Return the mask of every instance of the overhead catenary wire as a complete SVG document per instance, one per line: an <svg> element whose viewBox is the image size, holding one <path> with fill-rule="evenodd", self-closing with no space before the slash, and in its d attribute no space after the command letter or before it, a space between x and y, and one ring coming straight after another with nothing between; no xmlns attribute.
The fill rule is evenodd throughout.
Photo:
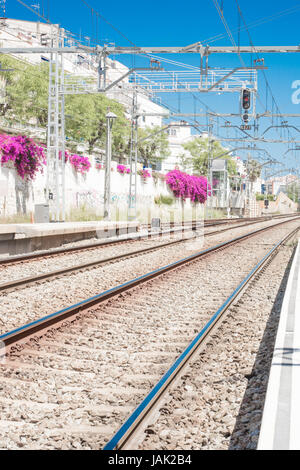
<svg viewBox="0 0 300 470"><path fill-rule="evenodd" d="M110 26L119 34L131 44L132 46L137 47L137 45L132 41L121 31L117 28L109 21L99 12L98 11L99 16ZM204 105L207 110L209 109L215 113L215 111L211 110L205 103L198 99L194 93L192 93L192 96L194 96L196 100L200 101L201 104ZM92 10L94 8L85 0L79 0L84 4L85 4L88 8ZM152 58L154 56L150 54L144 54L145 58L146 57ZM198 121L195 122L199 125ZM243 60L241 58L242 62L243 64ZM135 63L131 64L134 65L134 64ZM164 106L166 106L165 103ZM179 105L180 107L180 102Z"/></svg>
<svg viewBox="0 0 300 470"><path fill-rule="evenodd" d="M277 112L277 114L281 114L280 110L275 99L268 81L266 74L264 70L262 70L264 79L266 84L266 106L265 111L267 111L268 90L270 92L272 101L272 113L273 115L274 108L273 110L273 105L275 105ZM254 49L255 51L255 47L253 42L249 31L243 14L240 7L239 2L238 0L235 0L238 10L240 16L244 24L244 26L247 32L250 44ZM287 130L288 140L290 140L291 135L289 131L290 130ZM259 60L260 59L259 55L256 50L256 56ZM273 125L273 117L271 121ZM261 103L260 99L259 100Z"/></svg>
<svg viewBox="0 0 300 470"><path fill-rule="evenodd" d="M100 13L93 8L89 3L84 0L80 0L81 2L91 9L91 11L96 12L98 17L102 19L105 22L117 32L131 44L137 47L128 37L117 28L110 22ZM16 0L31 10L34 14L39 14L34 10L33 10L21 0ZM209 111L207 110L213 111L197 97L195 97L196 100L202 103L205 107L207 111ZM229 29L229 37L232 36L232 35ZM220 10L221 12L221 16L224 16L222 11ZM151 57L150 53L147 57ZM234 134L237 134L236 130ZM193 93L193 97L195 96ZM41 16L40 13L39 16ZM215 111L212 112L215 113Z"/></svg>
<svg viewBox="0 0 300 470"><path fill-rule="evenodd" d="M234 39L229 26L225 18L223 10L221 10L217 0L212 0L216 8L222 22L224 26L228 36L231 42L234 47L237 47L236 43ZM245 67L245 63L239 51L238 50L238 55L240 62L243 67Z"/></svg>
<svg viewBox="0 0 300 470"><path fill-rule="evenodd" d="M284 16L289 15L296 12L296 11L300 9L300 5L299 5L288 9L280 11L275 14L265 17L256 20L250 23L247 27L241 27L241 32L246 30L247 28L250 29L262 25L280 18ZM227 35L221 33L221 34L216 35L201 41L202 43L207 44L218 41L225 38L226 36ZM232 32L235 33L238 31L238 27L237 29L233 29Z"/></svg>

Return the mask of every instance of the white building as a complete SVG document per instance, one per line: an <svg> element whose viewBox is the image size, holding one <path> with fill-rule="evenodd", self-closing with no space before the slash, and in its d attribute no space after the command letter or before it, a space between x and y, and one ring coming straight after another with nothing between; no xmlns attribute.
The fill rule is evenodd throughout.
<svg viewBox="0 0 300 470"><path fill-rule="evenodd" d="M51 31L55 33L55 28L49 24L13 19L2 19L0 21L0 47L20 47L24 48L49 46L50 43ZM64 67L66 74L66 86L70 83L74 83L74 76L78 86L83 86L87 83L96 89L98 78L98 63L95 57L82 51L79 53L72 53L64 54ZM152 101L150 95L140 88L137 95L138 112L148 115L139 117L139 127L153 127L162 125L162 116L168 113L166 109ZM114 87L109 90L106 94L109 98L114 99L124 105L129 116L131 112L133 87L127 76ZM129 69L123 64L115 60L107 59L107 85L112 83L127 73ZM38 64L44 61L49 62L49 54L27 53L22 54L11 54L16 59L33 64ZM65 44L70 47L78 45L72 34L64 29Z"/></svg>
<svg viewBox="0 0 300 470"><path fill-rule="evenodd" d="M192 135L191 131L191 127L184 121L176 121L169 123L175 127L171 127L167 130L169 143L169 150L170 154L167 159L162 162L162 171L167 172L176 168L183 169L182 164L182 156L188 157L190 158L192 154L183 148L183 145L194 140L196 138L200 136Z"/></svg>
<svg viewBox="0 0 300 470"><path fill-rule="evenodd" d="M245 177L246 175L247 174L245 165L241 157L237 156L233 156L231 157L236 164L237 172L241 177Z"/></svg>
<svg viewBox="0 0 300 470"><path fill-rule="evenodd" d="M268 188L270 194L278 195L280 192L284 192L284 194L287 190L288 185L297 182L298 179L296 175L289 174L284 176L271 178L267 181Z"/></svg>

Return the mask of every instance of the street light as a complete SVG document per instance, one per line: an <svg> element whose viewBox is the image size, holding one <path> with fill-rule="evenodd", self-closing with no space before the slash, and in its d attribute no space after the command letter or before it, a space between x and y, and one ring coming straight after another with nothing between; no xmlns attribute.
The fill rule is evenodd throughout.
<svg viewBox="0 0 300 470"><path fill-rule="evenodd" d="M111 137L111 133L114 120L117 118L117 115L109 111L106 115L107 126L106 139L106 159L105 180L104 203L104 219L110 220L110 204L111 194L110 187L111 165L112 143Z"/></svg>

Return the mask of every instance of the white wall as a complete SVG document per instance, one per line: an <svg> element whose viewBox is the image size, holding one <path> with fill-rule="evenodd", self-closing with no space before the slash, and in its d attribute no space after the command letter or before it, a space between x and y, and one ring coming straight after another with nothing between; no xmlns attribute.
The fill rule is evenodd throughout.
<svg viewBox="0 0 300 470"><path fill-rule="evenodd" d="M27 182L22 180L16 173L13 167L5 166L0 167L0 216L8 216L13 215L19 212L30 214L34 209L34 205L45 203L44 192L46 181L46 173L37 175L35 180ZM104 180L105 170L96 170L94 159L91 157L92 166L90 170L85 176L75 172L69 163L66 164L66 205L67 211L84 206L102 214L103 209L104 191ZM152 177L145 182L138 174L137 179L137 205L145 207L153 205L155 196L162 194L167 195L169 194L166 184L159 179L156 184ZM129 187L129 175L122 175L116 171L117 163L113 161L111 167L115 169L111 173L111 195L113 204L121 208L127 206Z"/></svg>

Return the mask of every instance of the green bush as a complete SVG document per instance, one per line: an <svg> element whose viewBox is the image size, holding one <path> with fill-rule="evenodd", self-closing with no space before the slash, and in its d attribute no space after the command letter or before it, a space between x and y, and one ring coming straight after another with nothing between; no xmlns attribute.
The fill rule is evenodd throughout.
<svg viewBox="0 0 300 470"><path fill-rule="evenodd" d="M257 193L256 196L256 200L259 201L265 200L265 196L266 195ZM270 201L275 201L275 195L271 194L272 195L267 195L267 199Z"/></svg>
<svg viewBox="0 0 300 470"><path fill-rule="evenodd" d="M154 200L155 202L155 204L159 205L163 204L168 205L172 205L174 202L174 198L171 196L166 196L162 194L159 195L161 196L156 196Z"/></svg>

